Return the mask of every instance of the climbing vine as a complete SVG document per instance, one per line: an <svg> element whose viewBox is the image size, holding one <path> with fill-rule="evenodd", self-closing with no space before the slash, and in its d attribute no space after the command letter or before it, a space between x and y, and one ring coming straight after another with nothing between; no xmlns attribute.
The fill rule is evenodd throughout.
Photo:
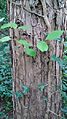
<svg viewBox="0 0 67 119"><path fill-rule="evenodd" d="M44 39L37 42L37 45L36 46L42 52L48 51L48 49L49 48L47 44L47 42L46 42L47 40L58 40L58 38L63 34L64 31L63 30L56 30L47 35L46 39ZM33 45L30 42L27 42L25 39L17 39L17 42L20 43L22 46L24 46L24 51L28 55L32 57L35 57L36 56L36 51L33 49L29 47ZM17 28L17 29L22 29L22 31L28 30L30 28L30 26L26 26L26 25L25 26L21 26L19 28L16 23L12 23L12 22L8 23L1 26L1 30L6 29L6 28L13 28L13 29L16 29ZM2 42L5 42L11 40L11 38L9 36L6 36L6 37L0 39L1 44ZM18 28L17 27L18 27Z"/></svg>
<svg viewBox="0 0 67 119"><path fill-rule="evenodd" d="M46 51L50 50L50 47L48 43L47 42L47 41L51 42L53 40L59 40L59 38L63 35L64 31L65 30L57 30L53 31L47 35L45 39L41 40L41 39L37 42L36 47L36 49L40 50L41 54L42 52L46 52ZM19 39L16 39L16 42L24 47L24 52L27 56L31 56L29 57L35 58L37 54L37 51L34 49L32 44L25 39L23 38ZM10 23L4 24L0 27L1 30L8 29L8 28L21 30L24 31L28 30L31 26L26 25L18 27L19 26L15 23L11 22ZM22 91L21 92L19 91L15 92L17 93L15 94L18 99L21 98L25 95L30 91L29 87L27 87L27 86L22 84ZM54 54L51 56L51 60L57 62L58 62L59 66L62 68L64 65L64 61L60 58L55 56L55 54ZM9 36L6 36L2 38L1 37L0 42L1 44L5 42L8 42L13 39ZM39 90L42 91L43 91L43 90L45 87L45 85L43 84L39 84L38 87ZM63 109L62 110L63 112Z"/></svg>

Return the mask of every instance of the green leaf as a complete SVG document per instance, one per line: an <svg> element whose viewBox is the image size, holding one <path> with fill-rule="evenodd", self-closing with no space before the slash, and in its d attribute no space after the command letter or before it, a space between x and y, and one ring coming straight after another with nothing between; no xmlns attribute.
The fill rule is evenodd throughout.
<svg viewBox="0 0 67 119"><path fill-rule="evenodd" d="M64 64L63 60L59 57L55 57L57 56L53 54L51 57L51 60L54 61L58 62L59 66L62 68Z"/></svg>
<svg viewBox="0 0 67 119"><path fill-rule="evenodd" d="M46 85L43 83L42 83L38 85L38 89L42 92L48 85Z"/></svg>
<svg viewBox="0 0 67 119"><path fill-rule="evenodd" d="M33 46L32 45L32 44L23 39L19 39L21 40L16 41L25 47Z"/></svg>
<svg viewBox="0 0 67 119"><path fill-rule="evenodd" d="M0 18L0 22L2 22L4 19L5 18Z"/></svg>
<svg viewBox="0 0 67 119"><path fill-rule="evenodd" d="M39 90L42 92L44 90L45 86L44 84L39 84L41 85L38 85Z"/></svg>
<svg viewBox="0 0 67 119"><path fill-rule="evenodd" d="M64 62L61 58L57 57L57 61L60 67L63 68Z"/></svg>
<svg viewBox="0 0 67 119"><path fill-rule="evenodd" d="M67 47L67 42L64 42L64 46Z"/></svg>
<svg viewBox="0 0 67 119"><path fill-rule="evenodd" d="M63 89L62 89L64 92L67 91L67 85L65 84L63 84Z"/></svg>
<svg viewBox="0 0 67 119"><path fill-rule="evenodd" d="M18 99L23 97L23 93L19 92L21 91L16 91L16 94L15 92L17 99Z"/></svg>
<svg viewBox="0 0 67 119"><path fill-rule="evenodd" d="M48 49L48 44L47 46L46 42L42 41L39 41L37 44L37 48L42 52L49 50Z"/></svg>
<svg viewBox="0 0 67 119"><path fill-rule="evenodd" d="M0 41L1 43L6 42L12 39L8 36L6 36L0 39Z"/></svg>
<svg viewBox="0 0 67 119"><path fill-rule="evenodd" d="M31 48L26 48L25 51L26 54L32 57L35 57L36 55L36 51Z"/></svg>
<svg viewBox="0 0 67 119"><path fill-rule="evenodd" d="M56 38L58 38L62 35L64 31L62 30L57 30L53 31L49 34L48 35L46 38L46 40L59 40Z"/></svg>
<svg viewBox="0 0 67 119"><path fill-rule="evenodd" d="M67 107L63 107L65 108L61 108L61 110L63 113L67 113Z"/></svg>
<svg viewBox="0 0 67 119"><path fill-rule="evenodd" d="M23 90L23 93L24 95L28 93L29 91L29 87L28 87L25 85L22 86Z"/></svg>
<svg viewBox="0 0 67 119"><path fill-rule="evenodd" d="M9 28L13 28L16 29L17 28L17 24L12 22L5 24L1 26L1 29Z"/></svg>
<svg viewBox="0 0 67 119"><path fill-rule="evenodd" d="M29 25L26 25L18 27L18 29L25 30L27 30L31 28L31 26Z"/></svg>
<svg viewBox="0 0 67 119"><path fill-rule="evenodd" d="M54 61L58 60L56 59L56 55L53 54L51 57L52 62L53 61Z"/></svg>

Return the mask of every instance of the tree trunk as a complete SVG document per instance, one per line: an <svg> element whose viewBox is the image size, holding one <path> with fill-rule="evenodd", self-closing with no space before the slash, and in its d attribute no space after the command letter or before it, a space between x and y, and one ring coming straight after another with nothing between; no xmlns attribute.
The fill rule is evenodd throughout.
<svg viewBox="0 0 67 119"><path fill-rule="evenodd" d="M56 1L58 0L46 0L48 1L42 0L7 0L8 6L8 11L10 19L10 21L16 22L19 26L22 25L30 25L33 27L25 32L26 31L19 30L14 30L10 29L10 35L12 38L11 45L12 43L12 47L13 65L13 90L14 94L13 98L14 114L14 119L60 119L61 117L60 109L61 107L61 98L59 89L61 84L61 74L59 66L57 62L53 62L50 58L52 54L54 54L58 57L62 57L63 45L57 41L52 41L48 43L49 45L49 51L47 52L41 53L40 51L36 49L36 45L39 40L44 39L45 39L46 35L46 33L48 33L55 29L62 29L63 27L63 22L64 22L62 17L63 15L63 8L60 8L60 3ZM22 46L17 43L16 40L20 38L25 38L25 39L33 44L33 48L36 50L37 50L37 54L36 58L32 58L24 54L24 50ZM21 94L22 88L22 84L29 87L30 91L20 99L17 99L16 92L18 92L18 90ZM38 87L40 84L44 84L45 86L46 87L42 90L44 91L40 91Z"/></svg>

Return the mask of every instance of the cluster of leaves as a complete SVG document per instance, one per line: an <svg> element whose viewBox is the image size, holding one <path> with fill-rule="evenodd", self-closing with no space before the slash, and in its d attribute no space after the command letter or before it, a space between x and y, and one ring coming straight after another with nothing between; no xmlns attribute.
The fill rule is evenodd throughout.
<svg viewBox="0 0 67 119"><path fill-rule="evenodd" d="M21 91L16 91L16 93L15 94L17 99L19 99L28 94L30 90L28 86L21 84Z"/></svg>
<svg viewBox="0 0 67 119"><path fill-rule="evenodd" d="M58 62L59 66L60 66L62 71L63 71L62 78L62 89L61 89L62 103L63 103L62 106L61 110L63 114L63 118L61 119L66 119L67 117L67 42L64 42L64 54L63 52L64 56L63 54L63 59L59 59L61 58L54 56L56 55L52 55L51 60Z"/></svg>
<svg viewBox="0 0 67 119"><path fill-rule="evenodd" d="M6 43L0 44L0 100L1 98L0 103L2 103L2 107L0 107L0 118L4 118L8 119L8 114L12 109L12 83L11 68L11 58L9 50L9 44Z"/></svg>
<svg viewBox="0 0 67 119"><path fill-rule="evenodd" d="M36 46L41 52L45 52L48 51L49 47L46 42L48 40L58 40L58 38L62 35L64 31L62 30L56 30L47 35L46 39L39 41L38 41ZM36 52L32 47L31 49L32 44L24 39L18 39L17 42L23 46L24 46L24 50L25 54L34 58L36 56ZM13 23L12 22L2 25L0 29L2 30L5 29L9 28L16 29L18 28L20 31L20 29L24 31L28 30L31 26L25 26L27 25L19 27L18 27L16 23ZM29 92L29 88L27 86L23 85L22 87L23 91L22 92L18 91L16 93L16 97L19 98L23 97L25 95ZM54 61L58 62L61 68L65 67L65 61L64 61L58 57L54 56L56 55L54 53L51 58L52 61ZM0 43L3 43L11 40L12 39L8 36L6 36L0 39ZM44 90L45 86L44 84L39 84L38 87L39 90L42 91ZM67 108L63 109L62 107L62 111L66 109ZM65 72L64 74L66 75Z"/></svg>
<svg viewBox="0 0 67 119"><path fill-rule="evenodd" d="M52 62L53 61L56 61L59 65L61 68L61 70L64 66L64 62L65 63L60 57L56 57L56 55L54 53L51 57Z"/></svg>
<svg viewBox="0 0 67 119"><path fill-rule="evenodd" d="M21 91L19 90L18 92L17 90L15 94L17 99L24 98L22 97L26 95L30 92L30 88L28 86L21 84ZM42 92L45 90L48 85L43 83L39 83L41 84L38 84L37 89L41 91ZM46 97L45 96L45 98L46 98Z"/></svg>
<svg viewBox="0 0 67 119"><path fill-rule="evenodd" d="M57 31L54 31L47 35L46 39L42 40L37 42L37 46L36 47L42 52L43 52L47 51L49 47L48 46L46 42L48 40L58 40L58 38L62 35L64 31L62 30L63 31L59 30L55 30ZM24 50L25 54L29 55L27 56L35 57L36 56L36 52L32 47L31 49L32 44L28 42L24 39L19 39L17 42L24 46ZM10 22L10 23L5 24L1 26L1 30L9 28L16 29L17 27L20 31L20 29L24 31L29 29L31 26L25 26L27 25L19 27L18 27L16 23L14 23ZM8 36L1 38L0 41L1 43L4 42L11 40L12 39Z"/></svg>
<svg viewBox="0 0 67 119"><path fill-rule="evenodd" d="M63 112L63 115L64 119L66 119L67 117L67 42L64 42L64 53L63 57L64 61L63 73L62 80L62 99L63 103L61 111Z"/></svg>

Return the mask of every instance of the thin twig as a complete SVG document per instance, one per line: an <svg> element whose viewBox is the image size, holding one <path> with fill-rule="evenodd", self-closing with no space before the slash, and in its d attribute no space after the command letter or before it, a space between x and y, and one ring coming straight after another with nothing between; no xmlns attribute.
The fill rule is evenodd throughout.
<svg viewBox="0 0 67 119"><path fill-rule="evenodd" d="M50 112L57 116L58 117L62 118L61 117L61 116L52 111L48 109L48 112Z"/></svg>
<svg viewBox="0 0 67 119"><path fill-rule="evenodd" d="M26 9L28 8L23 7L23 9L29 13L34 14L39 17L45 18L44 17L44 16L33 11Z"/></svg>

